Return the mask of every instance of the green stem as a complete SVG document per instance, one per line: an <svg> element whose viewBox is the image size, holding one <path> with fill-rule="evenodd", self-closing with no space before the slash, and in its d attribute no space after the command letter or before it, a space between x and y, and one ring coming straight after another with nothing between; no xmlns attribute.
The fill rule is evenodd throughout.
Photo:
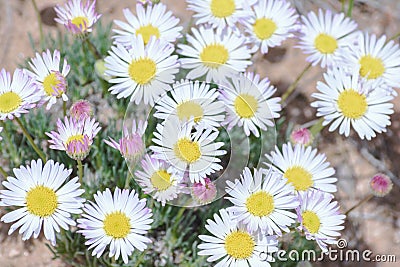
<svg viewBox="0 0 400 267"><path fill-rule="evenodd" d="M363 199L355 205L345 212L346 217L349 213L363 204L373 198L374 195L370 194L372 195L368 195Z"/></svg>
<svg viewBox="0 0 400 267"><path fill-rule="evenodd" d="M349 0L349 6L347 14L348 17L352 17L352 13L354 4L354 0Z"/></svg>
<svg viewBox="0 0 400 267"><path fill-rule="evenodd" d="M130 173L129 169L127 172L127 174L124 188L127 189L131 188L130 187L130 183L132 176Z"/></svg>
<svg viewBox="0 0 400 267"><path fill-rule="evenodd" d="M37 18L39 26L40 40L41 47L43 48L44 42L44 36L43 32L42 21L39 9L38 8L35 0L30 1L32 2Z"/></svg>
<svg viewBox="0 0 400 267"><path fill-rule="evenodd" d="M4 178L7 178L8 176L7 172L0 166L0 174L4 176Z"/></svg>
<svg viewBox="0 0 400 267"><path fill-rule="evenodd" d="M140 256L137 261L135 265L135 267L139 267L139 266L143 259L145 255L145 253L141 253Z"/></svg>
<svg viewBox="0 0 400 267"><path fill-rule="evenodd" d="M341 0L341 12L344 13L345 11L345 0Z"/></svg>
<svg viewBox="0 0 400 267"><path fill-rule="evenodd" d="M81 185L83 185L83 167L82 162L81 160L77 160L78 175L79 179Z"/></svg>
<svg viewBox="0 0 400 267"><path fill-rule="evenodd" d="M400 32L399 32L393 36L389 39L388 39L386 43L391 42L389 41L395 40L400 37Z"/></svg>
<svg viewBox="0 0 400 267"><path fill-rule="evenodd" d="M66 101L63 101L63 112L64 118L67 114Z"/></svg>
<svg viewBox="0 0 400 267"><path fill-rule="evenodd" d="M320 118L310 129L310 131L314 137L319 133L321 132L324 127L323 124L324 118Z"/></svg>
<svg viewBox="0 0 400 267"><path fill-rule="evenodd" d="M18 123L25 136L29 142L32 147L42 160L45 164L46 160L46 156L45 155L38 147L34 142L34 141L30 135L27 130L23 125L19 118L17 117L15 117L16 122Z"/></svg>
<svg viewBox="0 0 400 267"><path fill-rule="evenodd" d="M90 51L94 56L96 60L101 59L102 59L102 57L100 53L91 41L90 41L88 36L87 35L84 39Z"/></svg>
<svg viewBox="0 0 400 267"><path fill-rule="evenodd" d="M7 145L7 147L9 151L14 162L14 164L19 165L20 165L20 161L19 156L16 149L15 144L12 140L8 130L7 131L6 122L5 124L2 120L1 123L1 124L3 128L3 135L5 138Z"/></svg>
<svg viewBox="0 0 400 267"><path fill-rule="evenodd" d="M299 82L303 76L307 73L310 68L311 70L312 65L310 62L298 76L295 81L291 84L283 95L282 94L281 103L282 103L292 94L296 87Z"/></svg>

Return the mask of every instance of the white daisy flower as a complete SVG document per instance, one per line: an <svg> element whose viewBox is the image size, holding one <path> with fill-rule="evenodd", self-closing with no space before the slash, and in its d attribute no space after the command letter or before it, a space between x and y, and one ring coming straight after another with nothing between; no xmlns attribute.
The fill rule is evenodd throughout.
<svg viewBox="0 0 400 267"><path fill-rule="evenodd" d="M43 167L40 159L36 161L32 160L30 166L22 166L13 170L15 177L10 177L2 183L6 190L0 190L0 206L15 206L22 207L4 215L1 219L2 222L8 223L15 222L10 228L8 234L13 233L18 227L23 240L27 240L33 235L34 239L38 237L43 227L44 236L54 246L56 242L55 232L60 232L60 227L66 230L71 226L76 226L75 221L71 218L71 214L80 214L85 200L79 197L85 191L79 188L78 177L68 180L72 170L65 169L63 164L56 163L52 160L47 161Z"/></svg>
<svg viewBox="0 0 400 267"><path fill-rule="evenodd" d="M192 28L192 35L187 35L187 40L189 45L183 44L179 44L180 51L179 52L182 57L180 60L182 68L190 70L186 77L188 79L195 79L206 75L205 79L208 82L214 81L215 82L225 81L227 77L231 77L235 75L239 72L245 71L248 66L252 64L250 60L251 56L250 51L245 45L246 41L245 37L236 35L231 29L219 30L214 30L211 28L200 27L200 29Z"/></svg>
<svg viewBox="0 0 400 267"><path fill-rule="evenodd" d="M156 39L152 37L145 47L141 34L137 38L133 36L132 43L132 48L128 49L119 44L113 46L109 52L110 56L105 57L106 75L115 76L108 82L116 84L109 88L112 94L116 94L118 99L130 97L130 101L139 104L142 100L146 104L153 105L156 100L165 92L171 90L170 86L174 81L175 75L179 70L179 66L176 55L171 55L174 51L174 47L170 44Z"/></svg>
<svg viewBox="0 0 400 267"><path fill-rule="evenodd" d="M305 54L309 54L307 61L311 62L313 66L320 64L323 68L332 66L333 64L338 62L341 58L342 50L354 44L356 36L354 33L358 25L354 21L347 17L343 13L335 14L328 10L324 13L320 8L318 15L313 12L308 13L308 15L301 17L303 23L300 28L301 37L298 47L302 49Z"/></svg>
<svg viewBox="0 0 400 267"><path fill-rule="evenodd" d="M141 163L143 171L135 171L136 180L146 194L152 194L152 196L164 206L166 202L177 198L179 194L182 190L182 185L178 183L180 182L182 178L175 174L175 170L169 166L165 161L158 160L147 154Z"/></svg>
<svg viewBox="0 0 400 267"><path fill-rule="evenodd" d="M226 191L230 197L225 197L235 205L226 209L228 212L232 213L232 217L245 225L250 232L255 232L260 231L264 234L271 235L276 234L282 236L282 231L289 232L288 226L295 222L296 214L287 210L293 210L298 207L299 203L295 194L292 186L288 184L286 179L282 179L282 175L274 171L268 171L264 169L254 169L254 177L249 168L246 167L244 170L240 180L236 178L235 182L227 181L227 186Z"/></svg>
<svg viewBox="0 0 400 267"><path fill-rule="evenodd" d="M237 22L246 20L250 17L251 13L249 10L249 6L253 5L257 0L252 0L248 1L244 0L187 0L188 6L188 10L194 11L196 13L192 16L197 19L196 21L196 25L203 24L210 24L214 28L224 28L228 26L233 28Z"/></svg>
<svg viewBox="0 0 400 267"><path fill-rule="evenodd" d="M114 20L114 23L118 25L122 30L116 29L112 30L118 35L113 36L116 42L126 46L131 46L132 37L139 35L141 35L145 44L149 42L151 37L154 36L155 38L163 40L167 42L174 42L181 37L182 26L177 26L180 20L174 16L171 11L167 11L167 7L162 3L144 6L139 3L136 6L137 17L127 8L123 9L124 15L128 23L118 20Z"/></svg>
<svg viewBox="0 0 400 267"><path fill-rule="evenodd" d="M92 256L100 257L109 244L109 257L115 256L116 260L121 256L126 265L128 262L128 257L132 254L135 249L142 251L147 248L147 244L152 242L150 239L144 236L151 227L151 223L153 222L151 209L147 208L145 198L139 200L139 197L135 190L130 191L126 189L122 190L116 188L114 194L107 188L104 192L98 192L94 196L95 202L85 203L83 218L77 220L80 231L87 240L85 244L89 246L89 250L93 249Z"/></svg>
<svg viewBox="0 0 400 267"><path fill-rule="evenodd" d="M236 125L243 128L247 136L249 136L251 131L256 137L259 137L259 132L257 127L264 131L267 131L268 127L274 127L273 119L280 117L279 111L281 111L280 99L279 97L269 98L276 92L276 88L270 85L270 82L267 77L261 80L258 74L254 75L254 73L245 73L231 79L232 83L223 83L222 91L220 89L220 100L224 102L227 115L223 124L228 126L228 131Z"/></svg>
<svg viewBox="0 0 400 267"><path fill-rule="evenodd" d="M102 15L96 13L95 8L96 0L92 2L88 0L85 6L82 0L69 0L64 7L58 5L54 8L58 17L54 19L57 22L64 25L71 33L76 34L82 34L87 33L92 31L93 26Z"/></svg>
<svg viewBox="0 0 400 267"><path fill-rule="evenodd" d="M357 68L361 77L365 80L375 84L372 86L378 86L382 84L385 84L390 87L400 87L400 76L398 75L400 72L400 47L392 40L387 42L386 36L384 35L378 39L375 35L370 35L367 33L359 33L358 38L357 45L352 45L346 52L348 53L343 53L343 60L352 69ZM397 94L393 89L388 90L395 95Z"/></svg>
<svg viewBox="0 0 400 267"><path fill-rule="evenodd" d="M245 226L239 223L224 209L219 210L220 216L218 214L214 214L214 220L208 219L205 228L213 235L200 235L199 238L204 242L198 245L199 250L198 255L205 255L210 257L206 258L208 262L220 261L214 267L221 267L238 266L242 267L255 266L263 266L268 267L270 266L269 262L273 262L276 260L271 255L278 250L277 246L278 242L275 236L258 235L258 234L248 232Z"/></svg>
<svg viewBox="0 0 400 267"><path fill-rule="evenodd" d="M244 21L245 29L250 36L251 43L254 44L256 50L260 49L263 54L267 53L269 47L273 47L281 45L282 42L288 38L293 37L293 32L297 31L297 22L298 16L294 8L292 8L289 2L278 0L260 0L252 7L252 14L250 18Z"/></svg>
<svg viewBox="0 0 400 267"><path fill-rule="evenodd" d="M335 174L335 171L330 165L326 160L326 156L323 154L317 154L317 149L313 149L310 147L305 148L303 145L298 144L293 147L290 142L282 145L282 153L277 146L271 155L265 155L273 165L273 169L283 174L283 177L287 179L289 184L293 185L297 192L308 191L314 188L326 192L336 192L337 190L335 183L338 179L331 176Z"/></svg>
<svg viewBox="0 0 400 267"><path fill-rule="evenodd" d="M24 73L24 71L20 69L15 70L12 79L10 73L5 71L3 68L0 73L0 120L4 121L7 119L11 120L15 117L20 117L21 114L28 113L30 109L36 106L36 103L42 98L42 94L38 90L37 86L34 82L34 80Z"/></svg>
<svg viewBox="0 0 400 267"><path fill-rule="evenodd" d="M28 63L33 71L34 72L27 70L27 73L35 79L39 87L42 91L44 96L44 102L48 102L46 109L50 109L51 106L56 103L57 99L61 97L64 102L68 100L67 94L66 96L67 82L66 77L70 71L70 67L67 63L66 59L64 59L62 69L60 69L60 63L61 59L59 50L55 50L52 57L50 50L46 50L48 51L42 53L42 57L39 53L36 53L36 57L31 59L32 60Z"/></svg>
<svg viewBox="0 0 400 267"><path fill-rule="evenodd" d="M155 107L156 111L154 117L165 120L170 116L177 116L182 123L190 119L194 119L195 124L202 127L213 127L218 128L225 117L224 112L225 110L223 102L217 101L219 94L216 89L210 89L210 85L196 81L183 80L173 85L173 90L171 90L171 97L167 95L160 100Z"/></svg>
<svg viewBox="0 0 400 267"><path fill-rule="evenodd" d="M65 151L72 159L79 160L83 160L89 154L92 143L94 138L100 130L99 123L94 119L88 118L84 118L77 120L72 117L65 117L63 122L58 118L57 125L57 131L46 132L46 135L51 138L48 142L51 144L50 147L52 149Z"/></svg>
<svg viewBox="0 0 400 267"><path fill-rule="evenodd" d="M154 136L152 140L156 145L149 147L155 153L154 158L162 159L179 171L179 175L182 176L188 168L189 174L189 178L192 183L197 182L205 183L204 178L208 175L224 168L218 163L222 161L218 157L227 153L223 150L218 150L225 144L222 142L215 142L219 132L208 129L205 130L199 129L192 133L193 128L195 124L193 120L182 125L177 117L171 117L162 124L158 124Z"/></svg>
<svg viewBox="0 0 400 267"><path fill-rule="evenodd" d="M360 138L369 140L378 133L386 132L386 127L391 124L389 115L393 113L393 104L389 102L393 99L393 96L389 95L382 89L378 87L373 90L369 90L369 87L359 79L358 70L351 75L346 74L342 69L334 69L324 74L325 82L317 82L317 88L319 92L311 95L319 100L312 103L311 106L317 108L317 116L324 116L323 126L327 125L332 122L328 131L335 131L339 126L339 133L349 137L351 126L356 131Z"/></svg>
<svg viewBox="0 0 400 267"><path fill-rule="evenodd" d="M315 190L304 192L299 193L300 206L297 210L298 217L301 225L300 225L299 229L304 231L308 240L315 240L323 252L328 252L327 244L336 244L336 237L340 236L339 230L345 229L343 225L346 216L340 213L340 208L337 202L333 201L333 195Z"/></svg>

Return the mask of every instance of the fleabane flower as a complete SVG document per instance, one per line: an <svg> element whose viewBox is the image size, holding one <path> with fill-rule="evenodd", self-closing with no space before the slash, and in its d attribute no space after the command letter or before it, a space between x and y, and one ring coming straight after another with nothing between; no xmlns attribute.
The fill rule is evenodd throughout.
<svg viewBox="0 0 400 267"><path fill-rule="evenodd" d="M95 202L91 202L85 205L83 209L84 211L83 218L77 220L79 231L87 240L85 244L89 246L89 250L93 249L92 256L100 257L103 253L107 246L109 246L109 257L115 257L117 259L121 256L126 265L128 262L128 257L136 250L143 251L152 240L145 236L150 228L153 221L151 209L146 207L146 199L140 199L135 190L130 191L126 189L122 190L116 188L113 195L108 188L102 192L98 192L94 196Z"/></svg>
<svg viewBox="0 0 400 267"><path fill-rule="evenodd" d="M186 35L188 44L179 44L178 46L181 57L180 60L182 68L190 70L186 77L188 79L195 79L204 76L207 82L215 81L214 82L226 81L226 77L231 77L235 75L239 72L245 71L248 66L252 64L250 60L251 56L250 51L245 44L246 38L235 34L231 29L217 30L201 26L199 29L191 28L192 35Z"/></svg>
<svg viewBox="0 0 400 267"><path fill-rule="evenodd" d="M197 19L196 21L196 25L203 24L210 24L214 28L221 28L230 27L234 28L237 22L240 22L246 20L250 17L251 13L249 10L249 6L253 5L257 0L252 0L248 1L244 0L186 0L188 6L188 10L194 11L196 13L192 16Z"/></svg>
<svg viewBox="0 0 400 267"><path fill-rule="evenodd" d="M384 35L379 38L375 35L367 33L359 33L356 45L351 46L342 56L344 61L350 69L359 68L359 74L361 78L371 83L374 87L378 87L381 85L386 85L389 87L400 87L400 78L398 74L400 71L400 47L392 40L388 41L386 36ZM396 92L390 88L386 89L391 93L396 95Z"/></svg>
<svg viewBox="0 0 400 267"><path fill-rule="evenodd" d="M220 133L210 129L198 129L194 132L192 132L194 125L194 120L182 124L177 117L172 117L166 120L164 124L158 124L156 128L158 130L154 134L153 142L156 144L149 148L155 153L154 157L165 161L176 169L181 176L188 170L191 183L198 182L204 183L204 177L222 169L218 156L226 154L226 150L219 150L224 144L224 142L214 142Z"/></svg>
<svg viewBox="0 0 400 267"><path fill-rule="evenodd" d="M141 35L144 43L147 45L152 37L171 43L175 42L177 38L181 37L182 26L177 26L180 20L174 16L171 11L167 11L167 6L161 3L143 6L143 4L138 3L136 6L136 17L128 8L122 9L127 22L125 22L118 20L114 20L114 23L118 25L121 29L116 29L112 30L117 34L113 37L116 42L128 47L132 45L131 41L134 36Z"/></svg>
<svg viewBox="0 0 400 267"><path fill-rule="evenodd" d="M251 172L246 166L240 180L236 179L234 182L228 181L226 191L229 196L225 197L234 204L226 210L231 213L233 218L246 225L247 229L252 232L260 231L263 234L271 235L275 234L281 236L283 231L290 232L288 226L295 222L296 214L290 211L298 207L297 197L294 193L293 186L287 184L287 179L282 179L282 175L274 171L262 169L254 169L254 176Z"/></svg>
<svg viewBox="0 0 400 267"><path fill-rule="evenodd" d="M287 183L292 184L296 192L301 192L316 189L329 193L338 191L335 184L337 178L331 176L335 174L335 171L326 160L326 156L323 154L317 154L317 149L312 149L312 147L306 147L298 144L293 147L290 142L282 145L282 153L277 146L274 151L271 152L271 155L265 155L272 164L273 169L283 174L283 177L287 179Z"/></svg>
<svg viewBox="0 0 400 267"><path fill-rule="evenodd" d="M250 17L242 23L245 25L245 30L250 36L250 40L252 44L257 50L260 49L261 53L265 54L268 52L268 48L278 46L285 40L293 36L293 34L297 29L297 22L298 16L294 8L291 7L290 3L283 0L259 0L252 8L252 13Z"/></svg>
<svg viewBox="0 0 400 267"><path fill-rule="evenodd" d="M70 116L73 117L78 120L80 119L84 119L92 117L94 112L93 111L93 107L89 101L85 100L79 100L75 102L74 102L70 108Z"/></svg>
<svg viewBox="0 0 400 267"><path fill-rule="evenodd" d="M51 54L50 50L47 50L41 54L36 53L36 57L31 59L29 65L32 70L33 71L27 70L27 73L35 79L38 86L42 91L44 96L44 102L48 102L46 109L50 109L51 106L56 103L57 99L62 98L64 102L68 100L66 93L67 87L67 82L66 77L70 70L70 65L68 65L67 61L68 60L64 59L62 69L60 65L61 59L60 52L56 50Z"/></svg>
<svg viewBox="0 0 400 267"><path fill-rule="evenodd" d="M293 145L299 144L302 145L307 146L311 145L314 139L313 136L312 132L309 129L305 128L298 128L300 129L293 130L290 136L290 140Z"/></svg>
<svg viewBox="0 0 400 267"><path fill-rule="evenodd" d="M28 113L30 109L34 108L37 104L37 102L41 100L42 96L32 78L25 74L23 70L19 69L15 69L12 79L9 72L4 69L0 70L0 120L4 121L7 119L11 120L15 117L20 117L23 113Z"/></svg>
<svg viewBox="0 0 400 267"><path fill-rule="evenodd" d="M191 188L191 194L193 198L197 203L202 204L207 204L211 202L216 199L217 193L217 188L214 182L209 178L204 178L204 184L199 182L193 183L192 187Z"/></svg>
<svg viewBox="0 0 400 267"><path fill-rule="evenodd" d="M308 54L307 60L314 66L320 64L323 68L332 66L340 60L341 60L342 51L352 45L356 39L355 31L357 27L356 23L342 13L334 14L329 10L323 11L319 8L318 15L310 11L307 16L301 16L302 23L300 30L300 41L298 47L302 49L303 53Z"/></svg>
<svg viewBox="0 0 400 267"><path fill-rule="evenodd" d="M167 95L161 98L155 107L157 111L153 116L164 120L171 116L177 116L182 123L193 119L195 123L201 127L213 127L218 128L225 117L224 113L225 109L223 103L217 100L219 95L216 89L210 89L210 85L197 81L183 80L173 85L173 89L170 91L171 97Z"/></svg>
<svg viewBox="0 0 400 267"><path fill-rule="evenodd" d="M172 45L164 41L152 37L147 45L144 45L142 35L133 38L131 43L133 47L128 49L121 45L113 46L109 52L110 56L106 57L105 61L107 70L105 74L116 77L109 80L114 85L108 89L113 94L117 95L117 99L130 97L130 101L137 104L142 101L146 104L154 105L154 103L162 94L171 89L170 85L175 81L175 75L179 70L179 65L176 55L172 55L174 48Z"/></svg>
<svg viewBox="0 0 400 267"><path fill-rule="evenodd" d="M124 126L122 138L117 142L109 136L110 141L104 140L105 143L114 148L120 151L121 155L128 160L133 160L137 159L141 157L145 150L145 145L143 140L143 136L147 127L147 122L140 121L139 120L137 124L133 119L132 128L130 132L126 126Z"/></svg>
<svg viewBox="0 0 400 267"><path fill-rule="evenodd" d="M48 141L51 145L50 146L51 149L66 151L68 156L75 160L83 160L89 154L91 147L94 138L100 130L99 123L94 119L89 118L76 120L75 118L71 117L65 117L63 122L58 118L57 125L57 131L46 132L46 135L52 138Z"/></svg>
<svg viewBox="0 0 400 267"><path fill-rule="evenodd" d="M85 6L83 0L70 0L63 6L58 5L54 8L58 17L54 19L57 22L64 25L71 33L75 34L80 35L91 32L93 26L102 15L97 13L95 9L96 0L93 1L87 0Z"/></svg>
<svg viewBox="0 0 400 267"><path fill-rule="evenodd" d="M135 172L136 180L146 194L152 194L152 196L164 206L166 202L177 198L183 187L180 183L182 177L176 174L176 171L164 161L156 159L151 156L147 154L141 163L142 169Z"/></svg>
<svg viewBox="0 0 400 267"><path fill-rule="evenodd" d="M313 191L301 192L299 194L300 205L297 209L298 218L301 225L300 225L299 229L304 231L308 240L315 240L324 253L328 251L327 246L329 244L336 244L336 238L340 235L339 231L344 229L343 223L346 216L340 213L340 208L337 202L333 201L333 196L330 194L315 190L311 190Z"/></svg>
<svg viewBox="0 0 400 267"><path fill-rule="evenodd" d="M386 175L381 173L377 173L379 174L374 175L372 179L370 180L369 184L371 191L375 196L379 197L383 197L387 195L392 189L393 187L393 183L390 178Z"/></svg>
<svg viewBox="0 0 400 267"><path fill-rule="evenodd" d="M261 266L270 267L269 262L276 261L271 254L279 250L277 247L278 242L275 236L267 236L249 232L244 225L237 222L225 209L220 209L219 214L214 214L214 220L208 219L205 228L209 231L211 235L198 235L203 242L198 245L199 250L198 255L203 255L208 256L207 262L214 262L219 261L213 266L218 267L242 266L244 267Z"/></svg>
<svg viewBox="0 0 400 267"><path fill-rule="evenodd" d="M60 227L66 230L71 226L76 226L75 222L71 217L72 214L80 214L85 200L79 197L85 190L79 189L80 185L77 178L69 179L72 170L65 169L64 165L50 160L43 166L41 159L36 161L32 160L30 166L23 166L13 169L15 177L9 177L2 183L6 190L0 190L0 206L13 206L22 207L4 215L0 221L7 223L16 222L10 226L9 234L13 233L18 227L24 241L32 237L37 238L43 228L45 238L50 241L53 246L56 244L56 239L55 232L60 232Z"/></svg>
<svg viewBox="0 0 400 267"><path fill-rule="evenodd" d="M370 140L378 133L386 132L386 127L391 124L389 115L393 114L393 104L389 102L393 99L393 96L388 94L378 86L372 89L368 84L362 81L359 77L358 71L355 71L351 74L347 74L341 69L336 68L327 72L324 76L325 82L317 82L318 93L313 93L312 96L318 100L310 104L317 109L317 117L324 117L323 126L330 124L329 131L334 131L339 127L339 134L349 136L351 127L355 130L360 138Z"/></svg>
<svg viewBox="0 0 400 267"><path fill-rule="evenodd" d="M280 98L278 97L270 98L276 92L276 88L272 86L267 77L261 80L259 75L250 72L245 74L240 74L236 77L231 78L231 83L223 83L220 89L220 100L225 103L225 107L227 115L223 125L227 125L229 130L236 126L243 127L245 133L248 137L252 133L258 138L260 135L257 127L264 131L274 126L273 118L280 118L279 110L281 112Z"/></svg>

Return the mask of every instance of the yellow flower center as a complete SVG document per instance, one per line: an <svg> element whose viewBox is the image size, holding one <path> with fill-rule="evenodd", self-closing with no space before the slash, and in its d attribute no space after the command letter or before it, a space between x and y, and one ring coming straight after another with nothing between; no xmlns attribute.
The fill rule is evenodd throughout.
<svg viewBox="0 0 400 267"><path fill-rule="evenodd" d="M229 55L228 51L225 47L225 46L218 44L210 44L212 45L207 45L203 50L200 55L200 58L204 65L210 68L217 68L221 65L226 63L229 59Z"/></svg>
<svg viewBox="0 0 400 267"><path fill-rule="evenodd" d="M150 180L153 186L159 191L164 191L167 189L172 185L171 180L171 175L165 170L160 170L156 172L150 177Z"/></svg>
<svg viewBox="0 0 400 267"><path fill-rule="evenodd" d="M89 20L85 17L80 16L76 17L71 20L72 24L73 24L77 27L81 29L83 30L81 31L86 31L89 25L88 26L89 22Z"/></svg>
<svg viewBox="0 0 400 267"><path fill-rule="evenodd" d="M43 217L47 217L53 215L58 206L58 199L56 194L54 190L48 187L40 185L33 188L28 191L26 196L26 200L27 210L32 214L36 216Z"/></svg>
<svg viewBox="0 0 400 267"><path fill-rule="evenodd" d="M130 218L127 217L126 214L120 211L116 211L118 212L114 212L107 215L103 222L103 228L107 235L114 238L114 239L123 238L127 237L127 236L130 232L131 226L130 222Z"/></svg>
<svg viewBox="0 0 400 267"><path fill-rule="evenodd" d="M362 77L366 77L368 79L375 79L383 75L385 71L385 67L382 60L379 58L373 57L370 55L366 55L361 58L359 62L360 66L360 74Z"/></svg>
<svg viewBox="0 0 400 267"><path fill-rule="evenodd" d="M146 45L150 40L151 36L156 36L154 37L159 38L160 36L160 32L158 28L153 26L150 24L146 25L148 26L142 26L137 30L136 31L136 35L142 35L143 40Z"/></svg>
<svg viewBox="0 0 400 267"><path fill-rule="evenodd" d="M273 35L277 28L277 27L276 23L272 20L267 18L260 18L256 20L253 26L253 30L255 34L259 39L264 40L268 39Z"/></svg>
<svg viewBox="0 0 400 267"><path fill-rule="evenodd" d="M0 112L3 113L9 113L15 110L20 107L22 102L22 98L17 94L13 92L7 92L0 95Z"/></svg>
<svg viewBox="0 0 400 267"><path fill-rule="evenodd" d="M354 90L350 89L351 90L346 90L341 93L340 94L337 103L339 108L343 114L346 118L354 119L358 119L360 118L366 113L368 106L365 95L359 93Z"/></svg>
<svg viewBox="0 0 400 267"><path fill-rule="evenodd" d="M78 141L82 143L84 143L84 135L80 134L76 135L74 135L69 137L66 142L66 146L67 145L74 141Z"/></svg>
<svg viewBox="0 0 400 267"><path fill-rule="evenodd" d="M285 171L284 176L284 177L288 179L288 183L292 184L297 191L304 191L310 188L313 184L312 175L311 173L300 166L292 166Z"/></svg>
<svg viewBox="0 0 400 267"><path fill-rule="evenodd" d="M268 193L264 191L261 191L254 193L249 196L246 201L246 207L247 209L252 215L261 217L268 216L274 209L274 200L272 196Z"/></svg>
<svg viewBox="0 0 400 267"><path fill-rule="evenodd" d="M178 140L178 141L174 146L174 151L176 156L182 160L185 161L190 164L191 163L195 162L201 157L201 153L199 144L186 138L185 138Z"/></svg>
<svg viewBox="0 0 400 267"><path fill-rule="evenodd" d="M183 121L191 118L192 117L194 118L194 122L197 123L202 119L203 115L203 109L200 104L197 103L193 101L187 101L182 103L177 106L177 114L180 120Z"/></svg>
<svg viewBox="0 0 400 267"><path fill-rule="evenodd" d="M143 58L141 59L135 60L130 63L128 72L132 80L141 85L144 85L150 82L154 77L156 73L157 67L156 63L151 59L147 58Z"/></svg>
<svg viewBox="0 0 400 267"><path fill-rule="evenodd" d="M315 212L307 210L302 213L303 226L312 234L314 234L318 232L321 224L320 220L318 216Z"/></svg>
<svg viewBox="0 0 400 267"><path fill-rule="evenodd" d="M236 8L234 0L212 0L210 5L211 11L214 17L221 18L225 18L230 16L234 13Z"/></svg>
<svg viewBox="0 0 400 267"><path fill-rule="evenodd" d="M53 88L58 86L61 82L57 79L57 77L55 73L51 73L45 77L43 81L43 86L45 93L49 96L54 96L52 95L56 92L55 91Z"/></svg>
<svg viewBox="0 0 400 267"><path fill-rule="evenodd" d="M242 118L252 118L256 112L258 108L258 103L257 99L253 96L248 94L239 94L241 95L237 96L234 102L234 106L237 114Z"/></svg>
<svg viewBox="0 0 400 267"><path fill-rule="evenodd" d="M242 231L236 231L227 235L225 239L225 244L224 246L227 253L227 254L236 259L245 259L250 258L253 254L255 247L255 242L253 238L249 233Z"/></svg>
<svg viewBox="0 0 400 267"><path fill-rule="evenodd" d="M333 37L327 34L321 33L315 39L314 44L316 49L320 52L324 54L330 54L334 53L338 46L337 40Z"/></svg>

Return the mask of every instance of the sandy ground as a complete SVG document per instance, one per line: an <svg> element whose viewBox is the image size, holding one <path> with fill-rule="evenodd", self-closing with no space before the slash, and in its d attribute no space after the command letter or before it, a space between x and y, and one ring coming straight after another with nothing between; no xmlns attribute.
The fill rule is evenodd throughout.
<svg viewBox="0 0 400 267"><path fill-rule="evenodd" d="M350 214L350 222L347 226L343 237L347 240L350 247L360 249L370 249L375 254L392 254L397 256L397 264L372 263L368 266L399 266L400 258L400 222L399 189L398 186L386 200L374 199ZM320 152L327 154L328 159L335 168L339 179L337 196L342 206L342 210L348 209L368 193L368 181L374 174L383 169L385 164L398 176L397 168L393 167L397 158L393 158L388 162L381 161L375 162L371 151L362 152L358 142L350 142L336 134L330 134L324 130L323 135L329 136L319 143ZM39 41L38 24L31 1L25 0L0 0L0 67L12 71L26 58L35 54L30 47L27 33L31 33L35 42ZM61 266L60 262L51 260L52 255L41 240L25 243L17 236L6 237L7 230L5 224L0 224L0 266L4 267L21 266ZM283 50L274 50L267 57L257 56L256 61L256 70L263 76L268 76L272 82L282 89L292 82L306 64L300 50L292 48L294 41L289 41L284 44ZM400 1L392 0L383 1L361 1L368 4L359 4L355 10L355 17L361 28L377 34L385 33L390 36L398 30L400 11ZM288 107L287 115L294 124L302 124L315 118L315 112L305 101L309 101L311 93L315 91L315 82L321 78L322 70L314 69L305 76ZM116 1L98 0L98 10L104 14L103 21L109 21L113 19L123 19L122 8L127 7L134 8L134 1L130 0ZM314 2L323 7L338 6L338 1L296 1L296 5L301 12L317 8ZM185 10L185 2L181 0L164 1L174 13L178 17L183 21L188 21L188 14ZM384 142L390 139L398 146L397 141L400 134L398 121L394 120L388 134L384 134L381 138ZM39 10L47 9L50 15L52 11L51 7L65 1L51 0L36 0ZM359 263L334 263L329 266L366 266ZM43 27L45 33L54 33L59 26L48 26ZM400 111L400 105L396 105L396 111ZM396 145L390 149L396 150Z"/></svg>

